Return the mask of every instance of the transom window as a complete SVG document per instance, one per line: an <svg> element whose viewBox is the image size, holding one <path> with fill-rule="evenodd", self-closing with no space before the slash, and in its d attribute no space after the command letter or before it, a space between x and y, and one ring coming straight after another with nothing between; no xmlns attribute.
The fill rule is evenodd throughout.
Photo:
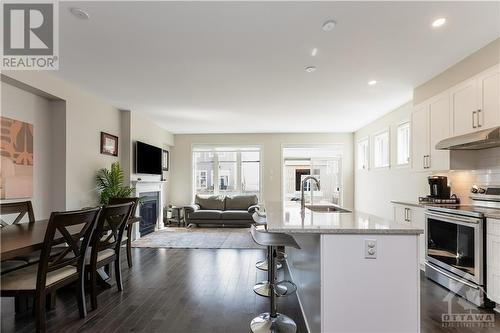
<svg viewBox="0 0 500 333"><path fill-rule="evenodd" d="M389 130L384 131L374 135L373 142L374 147L373 151L374 155L374 167L376 168L389 167L390 164L389 159Z"/></svg>
<svg viewBox="0 0 500 333"><path fill-rule="evenodd" d="M357 144L357 169L360 170L368 170L369 168L369 141L367 137L366 139L360 140Z"/></svg>
<svg viewBox="0 0 500 333"><path fill-rule="evenodd" d="M200 194L213 195L222 194L226 195L241 194L255 194L260 197L260 147L254 146L243 146L239 147L231 146L207 146L202 145L193 147L193 174L194 194Z"/></svg>
<svg viewBox="0 0 500 333"><path fill-rule="evenodd" d="M405 165L409 164L410 160L410 122L405 123L401 124L397 127L397 165Z"/></svg>

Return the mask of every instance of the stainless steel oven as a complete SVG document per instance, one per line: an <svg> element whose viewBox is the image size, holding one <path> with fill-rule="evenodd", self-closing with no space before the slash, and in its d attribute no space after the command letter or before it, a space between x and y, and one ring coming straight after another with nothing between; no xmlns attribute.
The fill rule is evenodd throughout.
<svg viewBox="0 0 500 333"><path fill-rule="evenodd" d="M437 282L479 306L484 305L485 266L484 255L485 247L484 218L481 213L470 211L466 207L458 206L453 208L432 207L427 209L426 214L426 276Z"/></svg>

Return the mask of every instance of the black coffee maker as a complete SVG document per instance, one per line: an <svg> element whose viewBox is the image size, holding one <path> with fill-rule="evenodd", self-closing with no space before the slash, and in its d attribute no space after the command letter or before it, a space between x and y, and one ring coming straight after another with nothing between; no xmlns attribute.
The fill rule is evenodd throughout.
<svg viewBox="0 0 500 333"><path fill-rule="evenodd" d="M446 199L450 198L450 188L448 185L447 177L443 176L430 176L428 177L428 181L430 188L430 193L429 197L431 198L440 199Z"/></svg>

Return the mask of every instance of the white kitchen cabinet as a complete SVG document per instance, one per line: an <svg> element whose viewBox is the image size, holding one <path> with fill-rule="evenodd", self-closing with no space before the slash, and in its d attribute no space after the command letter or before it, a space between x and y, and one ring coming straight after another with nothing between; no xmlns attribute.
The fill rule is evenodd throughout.
<svg viewBox="0 0 500 333"><path fill-rule="evenodd" d="M412 116L412 128L411 132L412 138L412 166L414 170L421 171L427 168L427 160L430 153L429 114L429 104L422 104L413 111Z"/></svg>
<svg viewBox="0 0 500 333"><path fill-rule="evenodd" d="M500 305L500 220L496 219L487 219L486 251L487 281L486 291L489 299Z"/></svg>
<svg viewBox="0 0 500 333"><path fill-rule="evenodd" d="M445 93L440 95L431 101L429 107L430 116L429 117L429 124L430 128L429 132L430 152L428 159L428 169L435 170L448 170L450 167L450 154L449 150L436 150L435 147L438 142L451 136L450 123L450 99L449 94Z"/></svg>
<svg viewBox="0 0 500 333"><path fill-rule="evenodd" d="M394 203L394 220L398 223L410 225L416 228L421 229L425 231L425 208L415 205L407 205L398 203ZM422 270L425 266L425 232L419 236L419 263Z"/></svg>
<svg viewBox="0 0 500 333"><path fill-rule="evenodd" d="M460 135L470 133L500 125L500 73L499 66L495 66L456 86L450 90L451 104L453 119L453 135Z"/></svg>
<svg viewBox="0 0 500 333"><path fill-rule="evenodd" d="M450 151L436 150L435 147L438 142L450 136L451 136L450 121L450 97L448 93L443 93L417 106L413 112L412 117L412 122L413 126L412 131L412 168L417 171L431 170L435 171L446 170L450 169Z"/></svg>
<svg viewBox="0 0 500 333"><path fill-rule="evenodd" d="M485 72L478 76L477 82L478 86L479 106L478 123L481 129L486 129L500 125L500 67L497 66L492 69Z"/></svg>
<svg viewBox="0 0 500 333"><path fill-rule="evenodd" d="M478 108L476 79L471 79L460 84L453 88L450 93L451 99L453 118L453 135L460 135L475 131L477 127L477 112Z"/></svg>

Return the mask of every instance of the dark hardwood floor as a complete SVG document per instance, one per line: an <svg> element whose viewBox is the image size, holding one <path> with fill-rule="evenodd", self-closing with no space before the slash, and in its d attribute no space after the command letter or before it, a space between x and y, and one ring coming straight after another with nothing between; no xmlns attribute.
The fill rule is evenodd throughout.
<svg viewBox="0 0 500 333"><path fill-rule="evenodd" d="M252 287L258 281L265 280L266 273L255 269L255 263L266 255L263 250L239 250L233 249L207 250L201 249L187 250L133 248L134 266L129 270L124 257L122 266L124 291L120 294L113 283L113 289L103 290L98 297L98 310L89 312L85 319L79 319L77 305L70 289L60 290L57 296L56 309L47 312L47 329L52 332L114 332L231 333L248 332L251 319L262 312L268 311L268 300L254 294ZM31 313L15 316L13 299L1 298L1 332L31 332L35 329ZM279 311L295 319L300 332L306 332L296 297L296 295L280 298L278 302Z"/></svg>
<svg viewBox="0 0 500 333"><path fill-rule="evenodd" d="M249 332L249 324L252 318L261 312L268 311L268 300L254 295L252 288L255 282L266 279L266 273L255 269L255 262L264 257L264 250L239 250L233 249L211 250L197 249L193 250L145 249L133 248L134 266L129 270L124 257L122 266L124 282L124 292L118 293L114 284L112 289L102 290L98 297L99 306L96 311L90 311L85 319L79 319L77 305L70 288L59 290L57 297L56 308L47 312L47 324L49 332L126 332L219 333L242 333ZM448 303L442 301L448 293L445 289L422 277L422 300L421 304L422 332L426 333L437 332L470 332L481 333L500 332L500 314L496 314L495 327L485 328L442 328L441 315L448 312ZM34 321L30 312L15 316L13 300L9 298L1 298L1 332L32 332L34 328ZM306 332L296 297L290 296L278 300L279 311L293 317L298 325L298 332ZM465 312L455 296L452 301L453 312L461 313ZM484 313L491 313L491 311L478 311Z"/></svg>

